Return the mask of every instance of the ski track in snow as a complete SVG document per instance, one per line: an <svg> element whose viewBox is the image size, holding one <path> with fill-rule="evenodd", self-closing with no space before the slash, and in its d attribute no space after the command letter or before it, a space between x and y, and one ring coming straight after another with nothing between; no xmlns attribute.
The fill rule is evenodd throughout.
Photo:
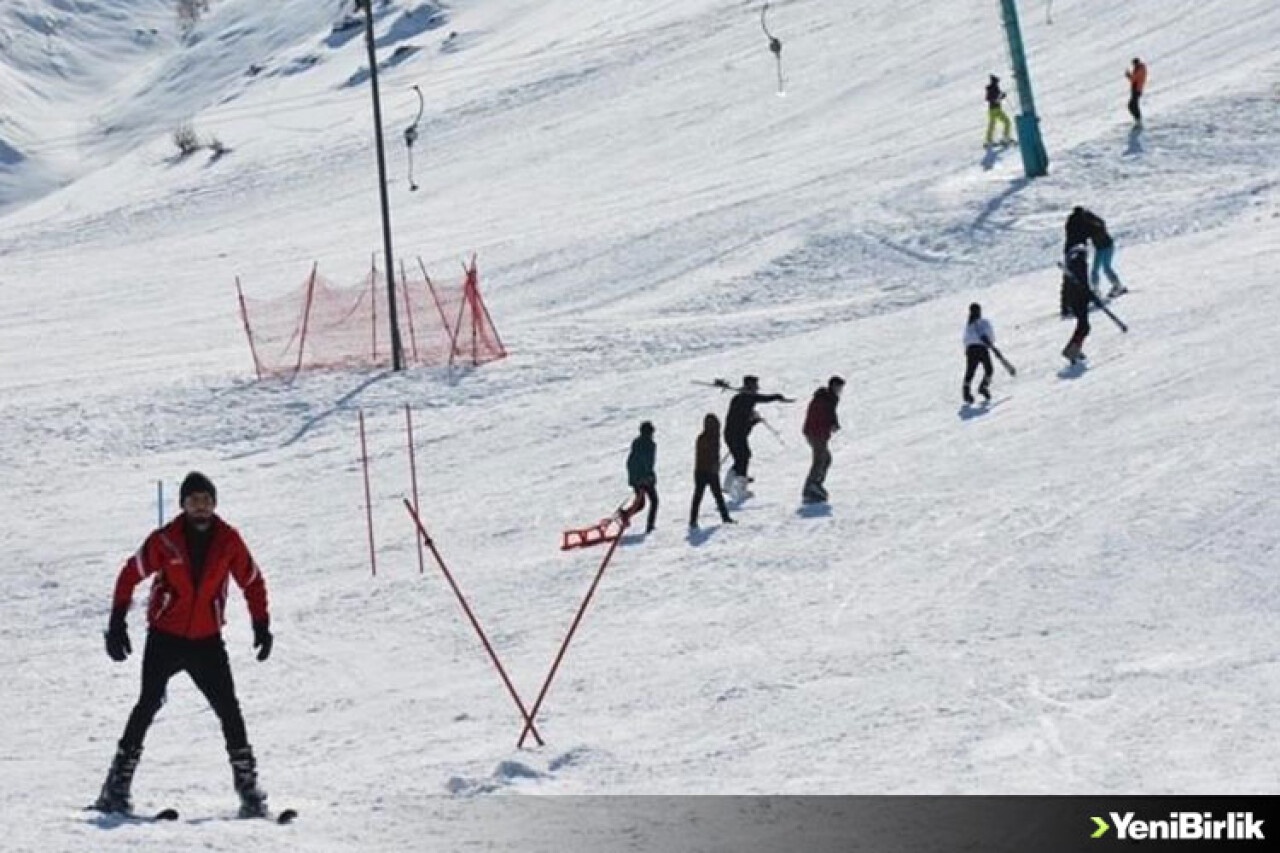
<svg viewBox="0 0 1280 853"><path fill-rule="evenodd" d="M528 842L517 821L575 831L580 850L601 849L612 823L570 794L1260 792L1274 790L1280 674L1276 422L1274 246L1280 245L1279 9L1264 0L1111 4L1090 0L1024 20L1052 174L1024 181L1017 150L983 151L981 83L1007 60L990 3L780 4L769 18L786 45L787 99L777 99L754 7L717 1L577 4L502 0L439 4L394 2L378 17L384 60L400 45L417 49L382 74L398 254L451 277L472 250L509 359L480 369L337 372L255 383L234 304L234 276L260 297L296 286L316 258L335 280L356 280L378 242L366 90L345 85L365 68L364 40L333 33L348 3L223 1L184 46L161 0L135 0L127 24L109 2L26 0L4 11L0 80L16 103L1 129L0 232L0 508L10 569L0 582L2 806L32 816L5 839L12 849L392 849ZM134 788L140 811L177 806L178 824L103 827L78 811L95 793L137 689L138 660L110 665L101 642L115 571L155 522L155 480L164 478L169 507L186 470L205 469L269 579L277 646L269 663L252 660L250 625L234 589L225 637L271 803L303 813L288 829L238 822L215 717L181 677L152 730ZM593 523L628 496L623 460L640 419L657 423L660 527L619 547L537 718L546 748L515 750L521 720L429 555L421 577L408 518L404 405L413 406L423 518L525 701L531 705L603 551L558 551L560 530ZM729 396L693 383L750 373L801 401L759 409L782 436L753 432L755 494L721 527L708 496L697 535L685 531L694 438L705 412L724 414ZM1071 331L1056 315L1062 220L1075 203L1107 217L1130 293L1112 303L1132 332L1095 317L1088 369L1064 379L1058 352ZM799 505L808 452L798 430L810 392L834 372L847 378L826 512ZM972 299L982 301L1019 376L996 372L997 407L960 419L961 323ZM1135 51L1153 65L1145 131L1128 132L1121 70ZM189 116L232 146L230 155L173 160L169 133ZM411 197L399 138L414 82L428 95ZM356 417L367 417L379 575L370 577ZM676 802L660 826L634 826L626 846L642 850L692 820ZM769 823L749 810L723 836ZM136 601L130 632L139 652L145 631Z"/></svg>

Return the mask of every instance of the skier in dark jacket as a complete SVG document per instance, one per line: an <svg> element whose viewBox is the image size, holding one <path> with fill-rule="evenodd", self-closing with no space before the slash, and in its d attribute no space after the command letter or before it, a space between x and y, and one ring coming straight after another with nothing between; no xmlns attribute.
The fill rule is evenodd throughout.
<svg viewBox="0 0 1280 853"><path fill-rule="evenodd" d="M759 394L759 377L748 375L743 378L742 387L731 401L724 425L724 439L733 459L731 473L726 476L726 490L738 500L747 496L747 484L751 481L748 475L751 452L749 444L749 432L761 418L755 413L755 406L760 403L777 402L795 402L781 394Z"/></svg>
<svg viewBox="0 0 1280 853"><path fill-rule="evenodd" d="M645 533L654 531L659 502L656 486L656 444L653 438L655 428L651 422L643 421L639 428L639 435L633 440L627 460L628 482L635 492L632 504L623 511L624 519L629 521L630 517L640 512L645 506L647 497L650 504Z"/></svg>
<svg viewBox="0 0 1280 853"><path fill-rule="evenodd" d="M1089 319L1089 310L1092 302L1097 298L1088 284L1087 246L1083 243L1078 243L1067 250L1064 265L1063 293L1066 307L1076 319L1076 325L1072 336L1061 353L1073 366L1086 358L1082 350L1083 343L1091 331Z"/></svg>
<svg viewBox="0 0 1280 853"><path fill-rule="evenodd" d="M802 431L811 448L812 454L811 467L806 478L801 498L805 504L827 502L828 496L824 483L833 458L828 445L832 436L840 427L836 409L845 383L841 376L832 376L826 385L816 390L809 405Z"/></svg>
<svg viewBox="0 0 1280 853"><path fill-rule="evenodd" d="M714 414L708 413L704 418L704 429L697 438L695 446L695 465L694 472L695 486L691 505L689 527L695 530L698 526L697 521L702 498L705 490L710 489L723 523L734 523L727 510L719 480L720 456L720 421Z"/></svg>
<svg viewBox="0 0 1280 853"><path fill-rule="evenodd" d="M221 632L228 583L231 579L242 588L252 619L257 660L266 661L272 648L265 580L239 533L215 514L216 488L205 475L193 471L184 479L180 491L181 515L148 536L139 551L123 565L116 582L111 616L105 637L107 654L116 662L124 661L132 650L125 621L135 587L149 576L154 576L147 611L149 629L143 654L141 694L129 718L95 808L104 812L128 814L131 810L131 783L149 726L164 702L170 677L185 670L209 702L220 721L243 817L257 817L266 814L266 794L258 787L255 757L248 741Z"/></svg>

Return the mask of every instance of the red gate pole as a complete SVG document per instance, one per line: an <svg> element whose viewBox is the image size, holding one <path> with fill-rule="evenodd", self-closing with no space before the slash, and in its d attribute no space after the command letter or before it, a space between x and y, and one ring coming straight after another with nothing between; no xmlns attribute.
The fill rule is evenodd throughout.
<svg viewBox="0 0 1280 853"><path fill-rule="evenodd" d="M406 418L409 456L411 471L413 506L415 513L419 510L419 501L418 482L416 472L415 450L413 436L413 427L410 404L405 404L405 410ZM417 549L420 574L424 574L424 558L421 538L415 537L417 544Z"/></svg>
<svg viewBox="0 0 1280 853"><path fill-rule="evenodd" d="M244 297L239 276L236 276L235 280L242 317L243 323L253 359L254 363L256 376L259 381L262 377L260 361L259 360L253 338Z"/></svg>
<svg viewBox="0 0 1280 853"><path fill-rule="evenodd" d="M532 708L517 744L517 748L523 748L525 739L531 732L533 723L572 638L601 579L603 574L628 526L628 517L624 514L621 518L621 529L617 537L612 542L581 604Z"/></svg>
<svg viewBox="0 0 1280 853"><path fill-rule="evenodd" d="M410 301L407 275L405 266L402 260L401 265L401 283L402 293L405 305L405 313L409 330L413 359L416 363L419 359L416 342L416 337Z"/></svg>
<svg viewBox="0 0 1280 853"><path fill-rule="evenodd" d="M310 313L312 307L318 262L313 262L313 268L309 278L306 301L300 335L298 356L293 375L290 381L300 372L302 366Z"/></svg>
<svg viewBox="0 0 1280 853"><path fill-rule="evenodd" d="M371 504L371 498L367 448L364 417L362 408L359 412L359 422L361 445L361 458L364 475L364 487L365 491L367 520L372 575L376 577L376 562Z"/></svg>
<svg viewBox="0 0 1280 853"><path fill-rule="evenodd" d="M545 745L534 724L533 720L508 677L482 628L435 546L433 541L424 528L418 515L406 498L403 502L417 529L421 540L430 550L476 632L507 689L518 708L525 723L525 731L531 733L539 746Z"/></svg>

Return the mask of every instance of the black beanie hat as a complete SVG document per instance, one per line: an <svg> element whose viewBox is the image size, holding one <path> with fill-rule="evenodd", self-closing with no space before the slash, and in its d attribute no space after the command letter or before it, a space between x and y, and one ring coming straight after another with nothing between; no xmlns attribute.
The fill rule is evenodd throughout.
<svg viewBox="0 0 1280 853"><path fill-rule="evenodd" d="M192 471L186 476L181 485L179 498L180 504L184 503L188 496L197 493L207 493L213 498L215 505L217 500L216 488L210 479L198 471Z"/></svg>

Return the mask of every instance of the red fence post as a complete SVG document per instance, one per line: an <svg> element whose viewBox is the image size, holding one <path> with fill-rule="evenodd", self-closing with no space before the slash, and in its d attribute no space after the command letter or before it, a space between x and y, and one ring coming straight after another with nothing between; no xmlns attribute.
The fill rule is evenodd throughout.
<svg viewBox="0 0 1280 853"><path fill-rule="evenodd" d="M437 550L433 541L427 533L413 507L407 499L403 501L416 527L422 541L430 550L476 632L507 689L518 708L525 723L525 732L531 733L540 747L544 743L534 724L532 717L524 705L502 666L488 639L462 593Z"/></svg>
<svg viewBox="0 0 1280 853"><path fill-rule="evenodd" d="M366 510L372 575L376 577L376 560L372 517L370 484L365 426L362 408L359 412L359 422L361 446L361 457L364 474L364 483L366 502Z"/></svg>
<svg viewBox="0 0 1280 853"><path fill-rule="evenodd" d="M256 350L249 320L245 301L239 277L237 275L235 279L241 313L244 327L254 363L257 380L261 380L262 376L260 362Z"/></svg>
<svg viewBox="0 0 1280 853"><path fill-rule="evenodd" d="M318 262L313 262L313 268L309 280L306 300L299 343L299 351L294 373L294 378L300 371L302 366L310 313L311 312Z"/></svg>
<svg viewBox="0 0 1280 853"><path fill-rule="evenodd" d="M618 535L612 542L579 608L532 708L517 744L517 748L522 748L526 738L531 732L533 723L572 638L601 579L628 526L628 516L621 516L621 529Z"/></svg>
<svg viewBox="0 0 1280 853"><path fill-rule="evenodd" d="M405 410L407 427L408 445L411 474L413 502L413 508L416 514L419 509L419 503L418 482L416 472L415 450L413 436L413 428L410 404L405 404ZM424 573L424 561L422 543L420 537L416 537L420 574Z"/></svg>

